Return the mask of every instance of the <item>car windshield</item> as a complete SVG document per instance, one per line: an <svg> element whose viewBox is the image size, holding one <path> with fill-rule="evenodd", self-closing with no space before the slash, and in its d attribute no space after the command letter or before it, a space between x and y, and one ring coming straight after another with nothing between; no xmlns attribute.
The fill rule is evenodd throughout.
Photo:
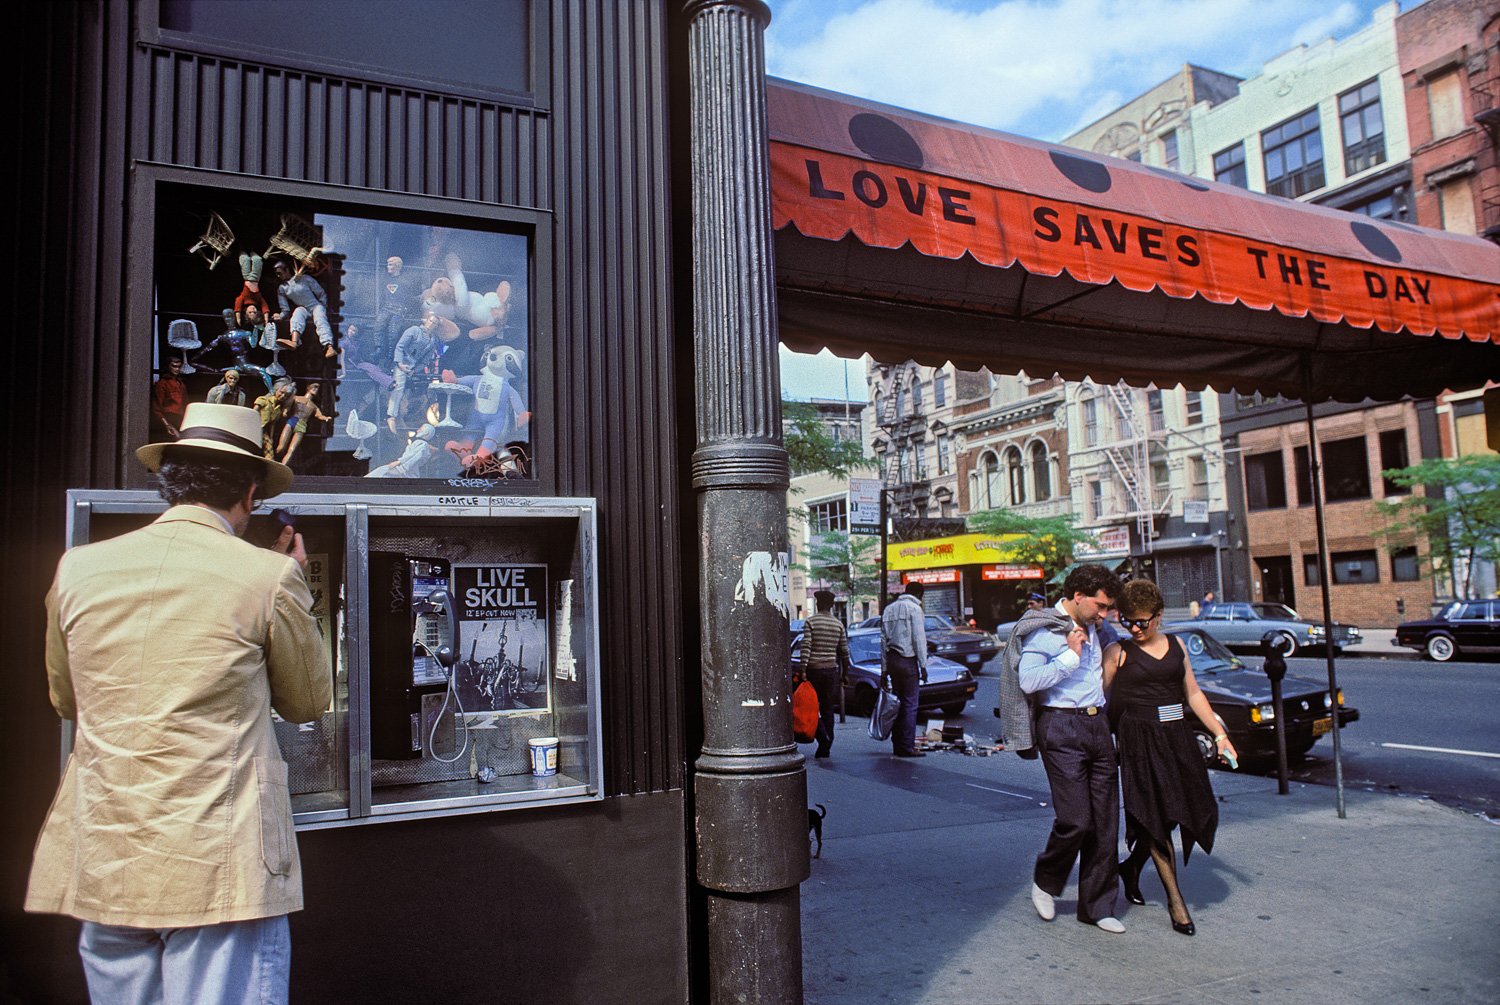
<svg viewBox="0 0 1500 1005"><path fill-rule="evenodd" d="M1198 630L1186 630L1172 634L1182 639L1192 664L1194 675L1215 674L1226 671L1244 669L1244 663L1214 638Z"/></svg>
<svg viewBox="0 0 1500 1005"><path fill-rule="evenodd" d="M858 663L878 662L880 637L878 633L850 636L849 642L851 661Z"/></svg>
<svg viewBox="0 0 1500 1005"><path fill-rule="evenodd" d="M1456 601L1451 603L1440 613L1439 618L1452 619L1457 618L1462 611L1465 605L1463 601Z"/></svg>
<svg viewBox="0 0 1500 1005"><path fill-rule="evenodd" d="M935 631L950 630L954 628L953 622L944 616L932 615L927 615L925 619L924 627L926 631Z"/></svg>
<svg viewBox="0 0 1500 1005"><path fill-rule="evenodd" d="M1261 619L1274 620L1299 620L1299 616L1296 611L1283 604L1277 603L1256 603L1251 605L1257 617Z"/></svg>

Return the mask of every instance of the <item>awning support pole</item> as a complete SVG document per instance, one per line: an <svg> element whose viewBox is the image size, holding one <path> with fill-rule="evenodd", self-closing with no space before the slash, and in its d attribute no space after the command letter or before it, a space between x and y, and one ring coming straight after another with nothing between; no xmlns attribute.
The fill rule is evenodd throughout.
<svg viewBox="0 0 1500 1005"><path fill-rule="evenodd" d="M1304 403L1309 445L1310 484L1313 495L1317 536L1319 579L1321 586L1326 664L1330 699L1333 701L1331 734L1333 747L1337 815L1341 819L1346 818L1346 812L1341 753L1341 731L1334 649L1334 634L1331 607L1331 570L1327 542L1324 502L1324 491L1320 449L1316 431L1312 404L1304 396Z"/></svg>
<svg viewBox="0 0 1500 1005"><path fill-rule="evenodd" d="M786 674L789 604L786 499L790 473L782 436L763 34L771 13L760 0L690 0L682 5L688 33L691 151L693 328L695 363L696 441L691 474L698 497L703 742L694 770L696 881L706 892L709 1002L799 1005L803 1001L799 885L809 874L805 764L793 741Z"/></svg>

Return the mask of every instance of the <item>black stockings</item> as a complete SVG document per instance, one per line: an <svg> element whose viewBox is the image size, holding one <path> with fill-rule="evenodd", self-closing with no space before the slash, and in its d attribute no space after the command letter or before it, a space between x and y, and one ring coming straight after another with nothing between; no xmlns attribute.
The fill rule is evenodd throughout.
<svg viewBox="0 0 1500 1005"><path fill-rule="evenodd" d="M1154 863L1168 901L1168 910L1173 923L1184 924L1191 922L1191 916L1181 895L1177 880L1174 848L1159 845L1143 834L1137 841L1127 861L1132 874L1139 875L1148 855Z"/></svg>

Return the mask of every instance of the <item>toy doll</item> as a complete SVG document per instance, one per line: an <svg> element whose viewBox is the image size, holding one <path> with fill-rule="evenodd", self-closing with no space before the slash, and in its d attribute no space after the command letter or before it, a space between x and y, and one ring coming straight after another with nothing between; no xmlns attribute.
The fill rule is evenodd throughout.
<svg viewBox="0 0 1500 1005"><path fill-rule="evenodd" d="M242 327L249 328L246 312L247 306L255 305L262 318L269 312L269 306L260 292L260 279L263 268L263 258L258 254L242 253L239 258L244 286L234 302L235 321Z"/></svg>
<svg viewBox="0 0 1500 1005"><path fill-rule="evenodd" d="M387 427L393 434L413 374L422 372L434 367L441 352L441 343L450 343L459 337L459 330L452 321L428 310L421 324L412 326L405 331L398 342L393 355L395 365L394 380L387 406Z"/></svg>
<svg viewBox="0 0 1500 1005"><path fill-rule="evenodd" d="M395 460L372 469L366 476L370 478L404 478L421 477L425 469L439 453L439 449L434 441L436 436L437 406L435 402L427 411L426 421L415 432L401 456Z"/></svg>
<svg viewBox="0 0 1500 1005"><path fill-rule="evenodd" d="M318 408L315 400L320 388L319 382L314 381L307 385L304 394L293 397L289 406L289 413L278 444L278 450L283 455L279 458L283 464L290 464L312 420L330 421L331 417L322 413Z"/></svg>
<svg viewBox="0 0 1500 1005"><path fill-rule="evenodd" d="M272 353L272 363L265 371L274 378L279 379L287 375L287 371L279 362L280 343L276 336L275 323L269 323L260 307L252 302L245 306L243 328L250 333L252 345L268 350Z"/></svg>
<svg viewBox="0 0 1500 1005"><path fill-rule="evenodd" d="M469 387L474 393L472 422L483 422L483 433L472 454L460 458L464 468L470 468L486 460L504 444L524 440L531 413L515 385L524 376L525 354L520 349L498 344L489 347L484 355L482 372L475 376L457 376L450 370L444 370L443 381Z"/></svg>
<svg viewBox="0 0 1500 1005"><path fill-rule="evenodd" d="M273 268L280 284L277 289L279 312L271 317L277 320L290 313L291 340L281 340L288 348L298 348L310 317L325 351L325 358L335 357L334 335L327 311L327 295L317 280L299 271L295 273L286 261L278 259Z"/></svg>
<svg viewBox="0 0 1500 1005"><path fill-rule="evenodd" d="M185 362L179 357L169 357L164 364L165 370L153 385L151 395L151 417L152 439L156 441L163 439L173 440L178 439L186 404L186 386L180 375Z"/></svg>
<svg viewBox="0 0 1500 1005"><path fill-rule="evenodd" d="M208 392L206 399L208 403L233 405L243 407L247 405L248 398L246 393L239 385L240 374L237 369L230 368L223 372L222 381Z"/></svg>
<svg viewBox="0 0 1500 1005"><path fill-rule="evenodd" d="M276 455L276 427L286 417L291 406L294 390L292 382L283 380L277 382L270 392L255 399L254 406L259 414L262 434L262 450L265 457L273 460Z"/></svg>
<svg viewBox="0 0 1500 1005"><path fill-rule="evenodd" d="M274 378L267 370L250 362L248 353L253 346L253 338L252 333L236 326L234 310L226 309L221 313L227 329L195 355L194 359L201 362L202 358L221 346L227 350L233 361L230 366L222 369L234 369L244 373L254 374L264 385L268 391L274 386Z"/></svg>
<svg viewBox="0 0 1500 1005"><path fill-rule="evenodd" d="M399 256L392 255L386 261L386 278L377 288L377 316L372 331L375 343L374 350L386 356L392 351L399 336L414 318L413 311L417 304L416 283L404 276L404 260Z"/></svg>
<svg viewBox="0 0 1500 1005"><path fill-rule="evenodd" d="M438 278L423 295L423 306L446 318L455 320L465 326L483 330L471 333L471 337L478 339L491 337L503 328L510 309L511 285L508 281L502 281L493 292L479 293L470 289L459 258L451 254L444 260L448 271L446 276Z"/></svg>

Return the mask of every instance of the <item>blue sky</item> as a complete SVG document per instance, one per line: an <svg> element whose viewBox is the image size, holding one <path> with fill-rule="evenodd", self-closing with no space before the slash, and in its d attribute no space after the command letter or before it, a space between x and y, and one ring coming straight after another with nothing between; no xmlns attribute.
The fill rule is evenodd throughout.
<svg viewBox="0 0 1500 1005"><path fill-rule="evenodd" d="M1345 36L1369 23L1378 0L957 0L769 0L774 16L765 41L769 74L920 111L1047 140L1059 140L1171 76L1186 62L1248 78L1267 60L1296 46ZM801 356L781 350L783 389L792 398L843 396L843 361ZM849 366L852 396L863 399L863 363ZM1402 11L1418 5L1412 0L1403 0Z"/></svg>

